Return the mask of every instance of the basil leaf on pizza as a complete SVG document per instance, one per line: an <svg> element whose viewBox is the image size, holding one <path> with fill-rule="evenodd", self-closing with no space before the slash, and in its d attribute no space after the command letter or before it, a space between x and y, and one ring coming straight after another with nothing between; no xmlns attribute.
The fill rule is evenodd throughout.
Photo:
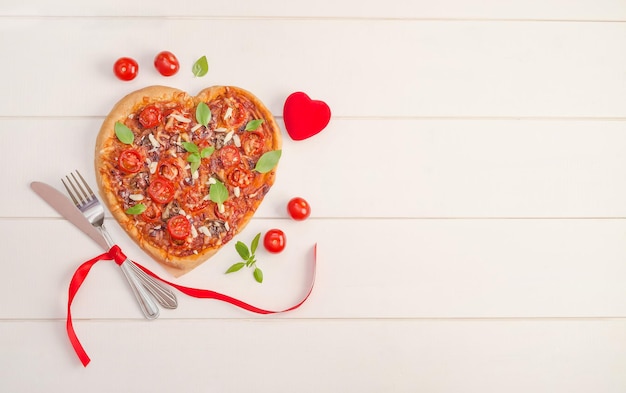
<svg viewBox="0 0 626 393"><path fill-rule="evenodd" d="M190 162L191 172L193 173L197 171L199 167L202 158L206 158L211 156L215 149L213 146L204 148L200 151L198 146L192 142L182 142L181 144L187 152L191 153L187 158L187 162Z"/></svg>
<svg viewBox="0 0 626 393"><path fill-rule="evenodd" d="M227 200L229 195L228 190L224 184L220 181L216 181L216 183L210 186L209 196L210 200L219 205L221 205Z"/></svg>
<svg viewBox="0 0 626 393"><path fill-rule="evenodd" d="M215 148L213 147L207 147L203 149L202 149L200 153L200 157L203 158L207 158L211 156L215 150Z"/></svg>
<svg viewBox="0 0 626 393"><path fill-rule="evenodd" d="M116 136L119 140L120 141L125 144L132 144L134 141L134 135L133 133L127 126L122 123L118 121L118 122L115 123L114 130Z"/></svg>
<svg viewBox="0 0 626 393"><path fill-rule="evenodd" d="M245 131L254 131L258 129L260 127L264 120L262 119L256 119L249 122L248 122L245 128Z"/></svg>
<svg viewBox="0 0 626 393"><path fill-rule="evenodd" d="M199 163L201 159L200 155L197 153L193 153L188 156L187 161L191 163Z"/></svg>
<svg viewBox="0 0 626 393"><path fill-rule="evenodd" d="M197 145L195 143L191 142L182 142L182 146L184 147L187 152L194 153L199 153L199 149Z"/></svg>
<svg viewBox="0 0 626 393"><path fill-rule="evenodd" d="M126 95L116 104L104 121L96 140L95 170L98 187L105 203L122 228L144 251L176 276L188 272L212 256L237 236L250 220L274 182L282 144L281 132L272 115L264 104L248 91L234 86L215 86L203 90L195 97L177 89L161 86L151 86ZM254 257L259 241L256 237L245 252L241 245L236 246L241 256L249 255L240 263L252 267L257 263Z"/></svg>
<svg viewBox="0 0 626 393"><path fill-rule="evenodd" d="M139 203L125 210L126 214L132 215L136 215L141 214L146 210L146 206L144 204L140 203Z"/></svg>
<svg viewBox="0 0 626 393"><path fill-rule="evenodd" d="M206 127L211 120L212 114L210 109L206 103L202 102L200 102L197 107L196 110L196 117L197 123L198 123Z"/></svg>
<svg viewBox="0 0 626 393"><path fill-rule="evenodd" d="M200 163L201 159L199 154L197 153L193 153L188 156L187 160L190 164L190 169L192 173L192 174L198 170L200 166Z"/></svg>
<svg viewBox="0 0 626 393"><path fill-rule="evenodd" d="M266 173L272 170L277 164L281 156L282 152L281 150L273 150L275 151L270 151L263 154L259 159L254 169L256 171L260 173Z"/></svg>

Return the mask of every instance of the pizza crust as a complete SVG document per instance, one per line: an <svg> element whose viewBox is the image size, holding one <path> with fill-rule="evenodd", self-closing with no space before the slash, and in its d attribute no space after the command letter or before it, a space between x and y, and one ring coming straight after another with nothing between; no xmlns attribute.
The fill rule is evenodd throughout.
<svg viewBox="0 0 626 393"><path fill-rule="evenodd" d="M140 232L136 227L135 220L125 213L115 196L114 187L110 184L107 176L103 176L106 170L105 162L108 153L113 149L112 144L117 138L114 130L116 121L124 122L128 115L135 112L140 108L151 103L171 100L176 101L193 102L194 107L201 102L208 102L221 95L235 95L245 98L252 103L264 119L266 126L270 131L272 138L270 151L281 149L282 139L280 130L272 114L260 100L248 91L234 86L213 86L200 91L197 96L193 97L178 89L165 86L150 86L131 93L120 100L105 119L97 136L95 148L95 171L101 197L113 216L135 243L173 275L177 277L189 272L215 254L223 245L203 249L201 253L180 257L171 254L165 249L157 247L143 239ZM253 208L246 212L236 229L233 237L244 229L249 222L262 200L258 200ZM263 175L263 184L270 186L274 184L276 168Z"/></svg>

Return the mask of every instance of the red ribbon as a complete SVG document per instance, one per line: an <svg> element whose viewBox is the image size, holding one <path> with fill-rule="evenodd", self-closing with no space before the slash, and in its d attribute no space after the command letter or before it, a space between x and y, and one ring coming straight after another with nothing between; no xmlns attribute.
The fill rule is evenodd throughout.
<svg viewBox="0 0 626 393"><path fill-rule="evenodd" d="M71 305L75 296L92 267L97 262L101 260L113 260L120 266L126 259L126 257L118 246L114 245L110 250L82 264L75 272L70 282L69 289L66 328L70 342L80 360L85 367L89 364L90 359L79 340L73 327L71 312ZM237 299L211 290L191 288L172 283L158 276L140 264L136 263L145 273L175 288L186 295L198 298L214 299L226 302L249 311L260 314L267 314L284 313L299 308L309 297L313 289L315 278L314 276L309 290L303 299L295 305L284 310L278 311L265 310L254 306ZM317 251L315 246L315 251L314 268L315 268Z"/></svg>

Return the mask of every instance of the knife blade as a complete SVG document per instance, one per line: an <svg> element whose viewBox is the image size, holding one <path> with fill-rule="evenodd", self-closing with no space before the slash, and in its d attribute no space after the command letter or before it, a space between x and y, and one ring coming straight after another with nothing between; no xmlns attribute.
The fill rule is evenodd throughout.
<svg viewBox="0 0 626 393"><path fill-rule="evenodd" d="M101 233L95 228L69 198L55 188L45 183L35 181L30 184L31 188L36 193L56 211L86 234L105 250L109 249L105 239Z"/></svg>
<svg viewBox="0 0 626 393"><path fill-rule="evenodd" d="M55 188L45 183L35 181L30 184L32 190L51 206L52 208L87 235L105 250L110 248L101 232L97 230L67 196ZM177 300L175 294L167 288L163 287L158 281L148 275L131 261L128 266L139 280L142 286L165 308L174 309L177 307ZM128 269L123 269L125 274L129 274Z"/></svg>

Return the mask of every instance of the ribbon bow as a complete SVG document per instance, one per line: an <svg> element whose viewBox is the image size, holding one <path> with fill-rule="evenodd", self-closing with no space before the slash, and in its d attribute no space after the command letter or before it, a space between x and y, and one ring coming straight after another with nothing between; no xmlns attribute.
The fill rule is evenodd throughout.
<svg viewBox="0 0 626 393"><path fill-rule="evenodd" d="M76 334L72 323L71 306L74 298L89 272L95 263L102 260L112 260L120 266L127 258L123 253L119 246L115 245L106 252L80 265L74 273L69 286L69 291L67 311L66 328L70 342L81 362L85 367L89 364L90 359L79 340ZM232 297L210 290L193 288L177 285L162 278L136 262L136 265L149 275L189 296L197 298L214 299L226 302L251 312L262 314L267 314L284 313L299 308L308 298L312 291L315 278L314 276L309 290L303 299L295 305L284 310L274 311L262 309L254 306ZM315 248L315 258L316 256L316 246ZM313 268L315 268L315 259Z"/></svg>

